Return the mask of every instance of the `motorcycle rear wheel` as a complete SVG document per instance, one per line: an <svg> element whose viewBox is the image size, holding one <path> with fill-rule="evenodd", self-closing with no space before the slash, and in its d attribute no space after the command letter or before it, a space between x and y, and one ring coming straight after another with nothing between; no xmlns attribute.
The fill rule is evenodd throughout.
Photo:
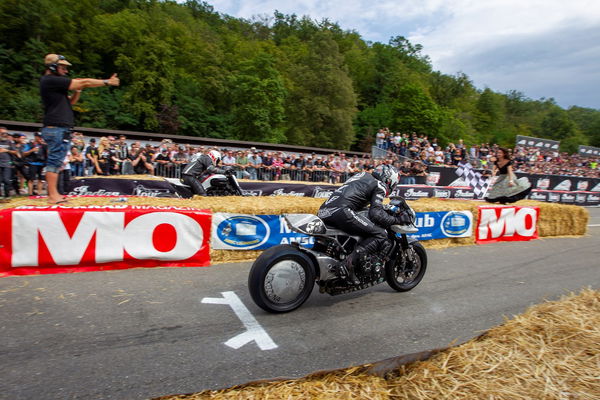
<svg viewBox="0 0 600 400"><path fill-rule="evenodd" d="M418 285L422 279L426 271L427 265L427 255L425 249L419 242L410 243L408 251L414 250L415 265L411 265L411 263L408 259L403 263L403 258L399 256L395 261L387 264L385 270L386 280L390 287L397 291L402 292L409 291Z"/></svg>
<svg viewBox="0 0 600 400"><path fill-rule="evenodd" d="M301 306L309 297L315 284L316 274L312 261L305 253L290 245L278 245L267 250L258 257L251 268L248 280L249 291L254 302L265 311L276 313L282 313L292 311Z"/></svg>

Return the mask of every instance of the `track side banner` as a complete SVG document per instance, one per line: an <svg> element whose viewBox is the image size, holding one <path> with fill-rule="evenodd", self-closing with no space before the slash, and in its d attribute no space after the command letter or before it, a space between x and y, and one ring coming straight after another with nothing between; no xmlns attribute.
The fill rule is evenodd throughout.
<svg viewBox="0 0 600 400"><path fill-rule="evenodd" d="M214 249L229 250L263 250L279 244L299 243L305 247L311 247L314 243L314 238L306 235L294 232L289 228L282 215L253 215L222 213L213 214L211 247Z"/></svg>
<svg viewBox="0 0 600 400"><path fill-rule="evenodd" d="M314 237L294 232L289 227L281 215L254 215L223 213L213 213L211 249L230 250L263 250L281 244L297 243L309 248L314 244ZM453 238L468 237L472 235L473 220L472 213L468 211L452 211L448 212L417 212L416 226L420 229L418 233L409 235L420 240L427 240L443 238Z"/></svg>
<svg viewBox="0 0 600 400"><path fill-rule="evenodd" d="M538 238L537 223L539 216L539 207L499 206L479 206L478 211L479 215L476 233L476 243L480 244L497 242L498 241L526 241Z"/></svg>
<svg viewBox="0 0 600 400"><path fill-rule="evenodd" d="M211 221L211 211L179 207L129 206L116 205L75 207L47 206L36 207L30 206L0 210L0 276L57 273L163 266L179 267L204 266L210 265L209 245Z"/></svg>
<svg viewBox="0 0 600 400"><path fill-rule="evenodd" d="M473 218L471 211L446 211L442 212L417 212L415 225L420 230L416 233L407 235L422 241L425 240L448 238L457 238L468 237L472 236Z"/></svg>

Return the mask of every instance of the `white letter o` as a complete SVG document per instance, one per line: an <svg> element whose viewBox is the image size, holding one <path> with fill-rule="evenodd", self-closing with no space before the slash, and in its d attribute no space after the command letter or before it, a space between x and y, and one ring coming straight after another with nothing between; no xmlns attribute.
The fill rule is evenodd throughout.
<svg viewBox="0 0 600 400"><path fill-rule="evenodd" d="M128 223L123 232L123 246L129 255L137 259L178 260L184 260L191 257L200 250L203 240L203 231L199 224L192 218L183 214L168 212L145 213ZM156 227L162 224L169 224L176 230L176 243L172 250L165 252L157 250L153 244L153 234Z"/></svg>
<svg viewBox="0 0 600 400"><path fill-rule="evenodd" d="M517 233L522 236L528 237L533 235L536 229L536 210L531 208L522 208L515 213L514 221ZM531 226L528 230L526 227L526 218L527 214L531 216Z"/></svg>

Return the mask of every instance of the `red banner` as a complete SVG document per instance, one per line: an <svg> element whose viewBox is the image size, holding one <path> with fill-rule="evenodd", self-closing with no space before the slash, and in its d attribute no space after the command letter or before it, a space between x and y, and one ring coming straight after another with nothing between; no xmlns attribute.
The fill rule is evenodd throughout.
<svg viewBox="0 0 600 400"><path fill-rule="evenodd" d="M499 206L478 206L479 213L478 224L476 235L476 243L480 244L485 243L491 243L499 241L526 241L538 238L537 223L539 216L539 207Z"/></svg>
<svg viewBox="0 0 600 400"><path fill-rule="evenodd" d="M64 207L60 206L29 206L0 210L0 276L74 272L164 266L181 267L206 266L210 264L210 247L211 211L180 207L140 206L115 205L107 206Z"/></svg>

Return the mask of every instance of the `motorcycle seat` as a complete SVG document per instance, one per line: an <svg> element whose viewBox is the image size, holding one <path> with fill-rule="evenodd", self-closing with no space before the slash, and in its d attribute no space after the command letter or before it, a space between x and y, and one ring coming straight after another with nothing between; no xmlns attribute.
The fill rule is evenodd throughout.
<svg viewBox="0 0 600 400"><path fill-rule="evenodd" d="M343 235L349 235L348 233L342 230L335 228L327 226L327 229L325 234L330 236Z"/></svg>
<svg viewBox="0 0 600 400"><path fill-rule="evenodd" d="M355 238L358 242L359 241L363 239L359 236L357 235L352 235L347 232L331 226L327 225L326 226L326 233L323 235L330 236L346 236Z"/></svg>

